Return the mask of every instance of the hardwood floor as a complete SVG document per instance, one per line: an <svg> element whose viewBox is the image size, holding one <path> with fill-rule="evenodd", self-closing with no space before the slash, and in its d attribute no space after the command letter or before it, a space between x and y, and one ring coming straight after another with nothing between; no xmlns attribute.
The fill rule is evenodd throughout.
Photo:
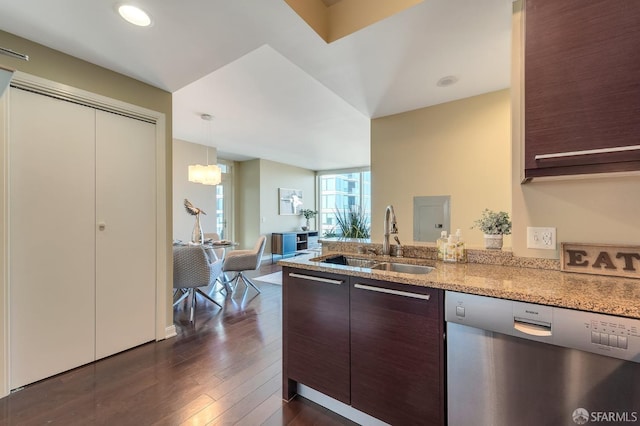
<svg viewBox="0 0 640 426"><path fill-rule="evenodd" d="M350 425L354 423L300 397L288 403L282 402L281 379L282 346L281 325L281 286L256 282L262 293L254 298L255 290L249 289L248 299L243 300L241 291L232 298L217 293L215 299L225 306L222 310L198 296L195 325L189 323L189 307L176 306L174 320L179 336L164 341L149 343L122 353L33 384L0 400L0 425L203 425ZM253 277L281 270L278 265L263 265L260 270L247 274Z"/></svg>

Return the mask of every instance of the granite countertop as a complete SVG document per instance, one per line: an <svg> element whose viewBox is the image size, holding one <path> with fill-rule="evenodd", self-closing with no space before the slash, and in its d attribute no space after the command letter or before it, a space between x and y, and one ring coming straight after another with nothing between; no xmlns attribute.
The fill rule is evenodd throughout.
<svg viewBox="0 0 640 426"><path fill-rule="evenodd" d="M435 266L434 270L428 274L418 275L323 263L318 260L337 254L333 253L328 255L311 254L280 260L279 265L315 271L319 271L441 289L500 298L640 319L640 280L635 279L571 273L555 270L473 263L447 263L431 260L408 258L391 258L387 256L369 256L344 253L348 256L395 262Z"/></svg>

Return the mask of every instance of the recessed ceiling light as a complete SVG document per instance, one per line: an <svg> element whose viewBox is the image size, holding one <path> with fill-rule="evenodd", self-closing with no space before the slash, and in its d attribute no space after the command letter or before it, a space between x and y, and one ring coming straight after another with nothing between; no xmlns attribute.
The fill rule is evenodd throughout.
<svg viewBox="0 0 640 426"><path fill-rule="evenodd" d="M130 23L139 26L145 27L151 25L151 19L147 13L141 9L135 6L131 5L119 5L117 9L121 17Z"/></svg>
<svg viewBox="0 0 640 426"><path fill-rule="evenodd" d="M437 85L437 86L441 87L445 87L450 86L458 82L458 77L451 75L449 76L445 76L438 80Z"/></svg>

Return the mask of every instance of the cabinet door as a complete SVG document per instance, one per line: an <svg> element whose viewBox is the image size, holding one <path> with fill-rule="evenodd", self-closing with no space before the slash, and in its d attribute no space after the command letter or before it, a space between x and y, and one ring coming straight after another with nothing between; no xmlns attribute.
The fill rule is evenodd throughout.
<svg viewBox="0 0 640 426"><path fill-rule="evenodd" d="M94 360L95 272L94 256L95 240L95 143L95 114L94 109L13 88L10 92L9 145L10 182L9 187L9 254L10 318L9 342L10 350L10 389L16 388L70 369Z"/></svg>
<svg viewBox="0 0 640 426"><path fill-rule="evenodd" d="M285 255L293 253L296 249L296 234L292 233L272 233L272 254Z"/></svg>
<svg viewBox="0 0 640 426"><path fill-rule="evenodd" d="M307 248L314 248L318 247L319 243L318 233L319 232L315 231L313 232L309 232L308 235L308 241Z"/></svg>
<svg viewBox="0 0 640 426"><path fill-rule="evenodd" d="M443 299L441 290L376 281L351 277L351 402L353 407L391 424L398 425L418 424L425 425L444 425L444 356L443 341L444 321L442 309Z"/></svg>
<svg viewBox="0 0 640 426"><path fill-rule="evenodd" d="M295 233L285 233L281 235L283 240L282 242L283 246L283 250L282 254L285 255L294 253L296 250L297 241L296 240L297 238Z"/></svg>
<svg viewBox="0 0 640 426"><path fill-rule="evenodd" d="M96 179L97 227L96 264L96 359L101 358L155 339L156 259L156 223L155 126L145 122L97 110L96 135L97 157Z"/></svg>
<svg viewBox="0 0 640 426"><path fill-rule="evenodd" d="M525 177L533 177L636 170L640 170L640 146L638 142L640 123L638 116L640 109L640 24L640 2L632 1L526 0L525 29Z"/></svg>
<svg viewBox="0 0 640 426"><path fill-rule="evenodd" d="M340 401L348 404L350 400L349 313L349 286L345 276L287 268L283 268L283 301L284 311L283 326L283 364L284 398L289 400L295 393L295 385L288 381L300 382Z"/></svg>

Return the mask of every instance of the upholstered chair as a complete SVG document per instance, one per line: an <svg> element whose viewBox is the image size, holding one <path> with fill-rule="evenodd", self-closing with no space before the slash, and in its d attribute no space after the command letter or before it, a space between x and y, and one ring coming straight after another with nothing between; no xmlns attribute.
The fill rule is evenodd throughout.
<svg viewBox="0 0 640 426"><path fill-rule="evenodd" d="M207 249L199 245L190 246L173 246L173 267L174 307L191 294L191 303L190 322L194 322L194 318L196 303L196 294L200 294L206 299L222 308L220 304L207 294L201 289L210 285L214 285L222 269L223 260L216 258L214 254Z"/></svg>
<svg viewBox="0 0 640 426"><path fill-rule="evenodd" d="M261 292L249 278L245 276L244 271L257 270L259 267L266 243L266 236L260 236L252 250L236 250L228 252L224 259L222 270L225 276L229 272L235 272L234 276L225 283L234 283L232 287L235 294L236 288L241 280L245 285L245 296L250 286L254 288L259 293Z"/></svg>

